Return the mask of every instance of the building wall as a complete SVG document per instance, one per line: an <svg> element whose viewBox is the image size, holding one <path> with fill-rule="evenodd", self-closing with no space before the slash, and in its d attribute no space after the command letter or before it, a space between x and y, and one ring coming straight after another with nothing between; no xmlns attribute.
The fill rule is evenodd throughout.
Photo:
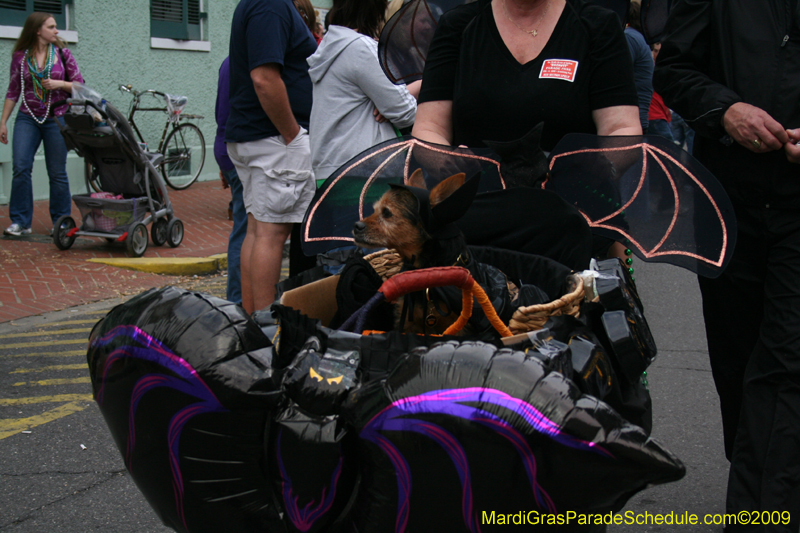
<svg viewBox="0 0 800 533"><path fill-rule="evenodd" d="M87 85L99 92L109 103L126 112L132 96L118 91L119 84L129 84L138 90L154 89L170 94L188 96L187 113L204 115L204 119L198 121L206 141L206 158L201 180L218 179L218 169L213 157L213 143L215 131L214 111L218 68L228 52L231 19L238 0L203 0L203 11L208 13L204 26L204 38L208 43L198 43L208 51L195 51L155 48L151 47L149 0L75 0L70 7L69 26L72 35L77 34L77 41L67 44L74 53ZM14 28L3 27L0 20L0 86L4 96L8 86L11 54L16 37L9 37ZM151 148L157 147L166 117L158 113L137 113L136 120ZM12 177L11 148L10 144L0 146L0 204L8 204ZM34 196L37 200L47 198L50 191L41 147L33 169ZM83 160L71 151L67 159L72 194L85 192ZM19 103L8 122L12 141L14 119L19 108ZM330 0L320 0L312 2L323 9L329 7Z"/></svg>
<svg viewBox="0 0 800 533"><path fill-rule="evenodd" d="M203 7L208 14L204 27L207 51L193 51L151 48L149 0L76 0L71 7L69 29L77 33L77 42L68 43L78 62L86 83L119 109L127 110L131 98L117 89L120 84L131 84L136 90L155 89L166 93L188 96L188 103L185 112L205 115L205 119L198 121L208 146L202 179L214 179L219 172L213 159L213 140L215 131L214 110L218 67L227 54L231 19L237 0L204 0ZM0 146L0 204L7 204L12 180L11 148L10 144ZM85 192L83 161L73 151L68 157L68 173L73 194ZM47 198L49 189L42 148L34 164L33 182L35 199ZM158 113L142 113L146 141L156 145L166 117ZM7 90L11 52L15 39L0 37L0 87ZM8 123L13 141L13 120L19 108L19 103Z"/></svg>

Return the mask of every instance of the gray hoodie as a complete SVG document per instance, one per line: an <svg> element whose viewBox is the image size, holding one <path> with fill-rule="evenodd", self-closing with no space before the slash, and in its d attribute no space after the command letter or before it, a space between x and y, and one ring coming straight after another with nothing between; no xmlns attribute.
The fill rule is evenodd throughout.
<svg viewBox="0 0 800 533"><path fill-rule="evenodd" d="M313 84L313 100L309 130L313 170L317 180L325 179L339 167L350 159L366 149L396 136L391 124L399 128L410 127L414 122L417 104L415 99L403 85L397 86L391 83L383 72L378 62L376 41L353 30L342 26L331 25L314 54L307 58L309 74ZM375 108L389 121L381 124L374 119L373 112Z"/></svg>

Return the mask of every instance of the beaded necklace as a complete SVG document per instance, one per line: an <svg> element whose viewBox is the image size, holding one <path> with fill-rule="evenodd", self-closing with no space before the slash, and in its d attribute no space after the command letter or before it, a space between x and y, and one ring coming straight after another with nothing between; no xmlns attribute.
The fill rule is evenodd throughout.
<svg viewBox="0 0 800 533"><path fill-rule="evenodd" d="M55 45L51 43L49 48L48 48L44 67L41 71L36 64L35 55L31 53L32 49L22 58L20 69L21 90L22 100L24 105L32 117L37 123L42 124L45 122L49 114L52 101L52 92L44 88L41 83L42 80L50 77L51 71L54 63L55 51ZM47 96L47 105L45 114L40 121L34 114L30 108L25 97L24 72L26 64L33 80L34 88L34 93L37 99L44 103L45 99L45 93Z"/></svg>

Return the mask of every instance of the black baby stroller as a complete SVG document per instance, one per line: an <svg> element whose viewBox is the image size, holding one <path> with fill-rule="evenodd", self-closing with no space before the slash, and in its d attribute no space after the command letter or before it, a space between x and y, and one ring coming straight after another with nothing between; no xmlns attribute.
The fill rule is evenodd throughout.
<svg viewBox="0 0 800 533"><path fill-rule="evenodd" d="M64 117L64 125L61 130L69 149L74 149L91 167L91 176L87 171L87 194L72 195L72 199L82 214L80 228L71 216L63 216L56 223L53 235L55 245L62 250L70 249L77 236L101 237L110 242L125 242L128 256L141 257L147 249L148 239L147 225L152 223L151 236L154 245L159 246L166 243L175 248L181 243L184 233L183 223L175 217L163 179L158 168L164 155L145 151L140 147L132 129L123 114L103 100L72 98L65 101L71 107Z"/></svg>

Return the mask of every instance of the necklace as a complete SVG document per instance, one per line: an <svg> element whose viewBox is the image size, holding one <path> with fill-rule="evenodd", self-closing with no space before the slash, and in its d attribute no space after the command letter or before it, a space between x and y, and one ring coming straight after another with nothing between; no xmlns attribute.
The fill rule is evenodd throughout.
<svg viewBox="0 0 800 533"><path fill-rule="evenodd" d="M31 48L26 55L26 60L27 66L32 78L34 94L40 102L44 103L47 90L42 86L42 80L50 77L50 73L54 62L54 45L50 44L45 50L44 65L40 70L36 57L36 53Z"/></svg>
<svg viewBox="0 0 800 533"><path fill-rule="evenodd" d="M531 30L526 30L518 25L515 20L514 21L507 10L506 0L502 0L503 9L504 13L507 18L517 29L534 37L538 36L538 28L535 28ZM536 22L535 25L538 27L542 22L548 11L549 7L549 2L546 2L546 6L542 14Z"/></svg>
<svg viewBox="0 0 800 533"><path fill-rule="evenodd" d="M20 67L20 78L22 102L32 118L40 125L44 123L47 119L49 114L52 101L52 91L46 90L42 87L42 91L47 92L47 102L46 111L41 121L37 118L28 105L25 95L24 74L26 63L29 71L34 82L34 91L37 97L44 103L44 94L41 95L37 94L37 75L43 79L45 74L48 78L53 65L54 55L53 51L54 45L51 44L51 48L48 51L48 55L44 69L40 72L35 72L35 67L31 70L30 57L23 56Z"/></svg>

